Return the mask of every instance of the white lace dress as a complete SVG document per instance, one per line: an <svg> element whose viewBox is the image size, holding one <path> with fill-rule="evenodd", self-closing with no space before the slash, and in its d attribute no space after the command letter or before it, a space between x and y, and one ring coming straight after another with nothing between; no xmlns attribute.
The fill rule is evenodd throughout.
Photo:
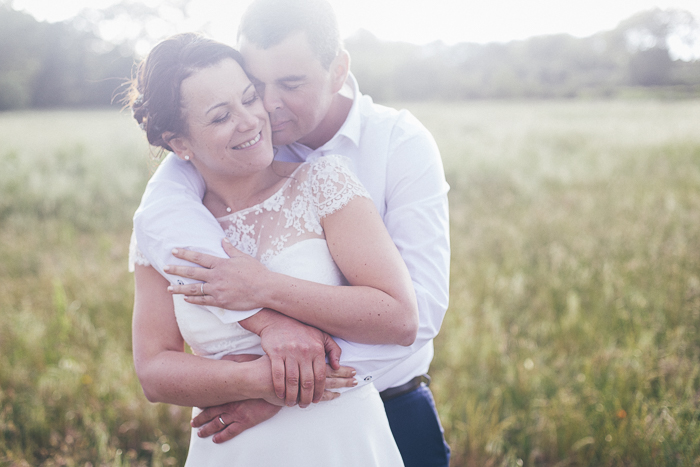
<svg viewBox="0 0 700 467"><path fill-rule="evenodd" d="M275 466L403 466L402 461L389 427L382 402L374 385L370 383L346 391L337 399L312 405L304 409L297 407L285 407L274 417L246 431L232 440L217 446L208 438L199 438L193 429L186 466ZM276 193L260 204L218 219L227 236L238 249L257 258L271 270L312 281L333 285L347 284L331 257L320 222L322 218L342 208L355 196L369 196L341 156L326 156L300 165ZM176 317L183 337L196 354L211 358L220 358L226 354L263 353L258 336L244 329L236 323L225 324L213 313L202 307L189 304L176 295L175 304ZM147 260L134 249L131 262L147 265Z"/></svg>

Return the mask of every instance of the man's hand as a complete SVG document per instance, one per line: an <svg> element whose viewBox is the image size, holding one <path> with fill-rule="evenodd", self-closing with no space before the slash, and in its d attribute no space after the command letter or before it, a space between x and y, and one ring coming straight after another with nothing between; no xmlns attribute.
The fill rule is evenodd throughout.
<svg viewBox="0 0 700 467"><path fill-rule="evenodd" d="M323 396L326 385L326 354L332 371L341 369L339 362L341 349L328 334L269 309L264 309L251 317L238 323L243 327L259 335L263 349L270 359L271 363L273 385L277 396L285 401L285 405L292 406L298 402L301 407L306 407L311 403L319 402Z"/></svg>
<svg viewBox="0 0 700 467"><path fill-rule="evenodd" d="M281 406L274 405L261 399L253 399L244 401L234 402L206 408L191 421L191 426L199 429L198 436L203 437L214 435L213 443L222 443L231 439L246 430L270 418L280 411ZM328 367L325 387L333 389L344 387L352 387L357 384L354 379L355 371L348 367L340 367L336 370ZM243 362L254 360L258 356L227 356L226 359ZM339 393L325 390L320 401L330 400L340 397Z"/></svg>
<svg viewBox="0 0 700 467"><path fill-rule="evenodd" d="M290 407L298 403L302 408L319 401L323 395L326 376L326 354L331 368L338 370L341 349L328 334L272 310L264 309L247 319L239 322L242 327L260 336L263 349L271 359L273 385L277 396ZM238 250L225 239L221 243L230 258L226 259L182 249L173 252L174 256L202 266L165 266L168 273L204 282L190 285L172 285L167 289L174 294L185 294L185 300L194 304L215 306L232 310L245 310L264 306L255 291L262 287L263 279L268 270L260 262Z"/></svg>
<svg viewBox="0 0 700 467"><path fill-rule="evenodd" d="M206 408L191 421L191 426L198 429L198 437L207 437L213 435L213 443L222 443L231 439L246 430L270 418L281 410L280 406L273 405L261 399L252 399L243 401L233 402L217 406ZM220 423L219 416L225 424Z"/></svg>

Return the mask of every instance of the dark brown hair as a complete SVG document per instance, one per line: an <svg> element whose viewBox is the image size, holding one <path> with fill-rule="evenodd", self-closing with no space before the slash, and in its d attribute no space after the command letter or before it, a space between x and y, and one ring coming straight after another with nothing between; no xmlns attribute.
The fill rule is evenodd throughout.
<svg viewBox="0 0 700 467"><path fill-rule="evenodd" d="M331 64L342 48L336 16L330 4L324 0L256 0L248 7L241 21L238 32L238 40L244 37L256 45L264 49L277 45L292 34L301 31L305 32L312 50L324 68L329 69Z"/></svg>
<svg viewBox="0 0 700 467"><path fill-rule="evenodd" d="M126 105L131 108L135 119L146 133L148 141L151 145L171 151L169 144L163 138L163 133L170 132L176 135L187 135L187 128L181 110L181 98L180 91L181 83L194 72L217 64L225 59L230 58L242 65L243 59L238 51L229 46L196 33L184 33L172 36L157 44L138 66L125 98Z"/></svg>

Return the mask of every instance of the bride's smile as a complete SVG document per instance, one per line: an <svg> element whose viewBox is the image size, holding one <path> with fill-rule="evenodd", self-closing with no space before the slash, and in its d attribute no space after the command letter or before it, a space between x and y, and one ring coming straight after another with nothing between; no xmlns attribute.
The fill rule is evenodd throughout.
<svg viewBox="0 0 700 467"><path fill-rule="evenodd" d="M238 63L232 59L225 59L218 64L194 72L182 82L180 89L182 100L182 112L186 127L186 133L171 139L171 145L178 156L191 161L206 179L208 174L237 177L255 176L269 168L273 157L269 118L254 87Z"/></svg>

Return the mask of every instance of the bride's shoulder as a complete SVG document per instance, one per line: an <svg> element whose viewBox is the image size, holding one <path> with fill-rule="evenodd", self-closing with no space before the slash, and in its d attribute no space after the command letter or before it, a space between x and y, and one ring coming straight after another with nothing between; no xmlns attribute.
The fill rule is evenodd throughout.
<svg viewBox="0 0 700 467"><path fill-rule="evenodd" d="M276 173L281 176L285 177L289 177L301 167L305 163L277 161L274 161L274 168Z"/></svg>
<svg viewBox="0 0 700 467"><path fill-rule="evenodd" d="M312 172L324 172L329 171L333 172L337 171L344 172L352 171L350 159L345 156L334 154L330 154L311 159L302 165L308 165L308 170Z"/></svg>

